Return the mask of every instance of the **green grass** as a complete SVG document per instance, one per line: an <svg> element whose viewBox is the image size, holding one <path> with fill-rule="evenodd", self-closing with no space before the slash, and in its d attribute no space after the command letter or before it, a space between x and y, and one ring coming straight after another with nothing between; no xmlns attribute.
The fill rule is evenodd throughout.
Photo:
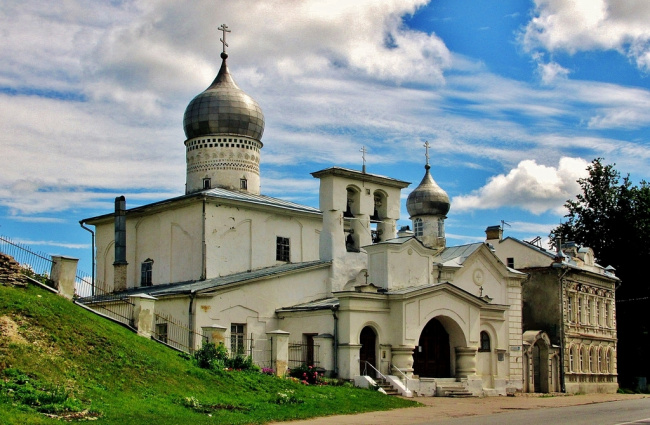
<svg viewBox="0 0 650 425"><path fill-rule="evenodd" d="M75 417L98 418L95 422L102 424L131 424L154 423L158 425L183 423L202 424L238 424L259 423L414 406L413 402L347 386L308 386L258 373L214 371L198 368L194 362L155 342L138 336L124 328L88 312L66 300L31 284L26 288L0 287L0 424L39 424L62 423L46 414Z"/></svg>

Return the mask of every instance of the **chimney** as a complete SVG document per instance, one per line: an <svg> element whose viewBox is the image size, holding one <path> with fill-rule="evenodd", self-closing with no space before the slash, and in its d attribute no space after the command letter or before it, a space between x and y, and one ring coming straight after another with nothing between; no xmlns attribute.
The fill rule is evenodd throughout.
<svg viewBox="0 0 650 425"><path fill-rule="evenodd" d="M485 231L486 235L486 240L489 241L494 241L492 240L500 241L502 240L503 232L503 228L499 225L495 225L497 226L491 226L487 227Z"/></svg>
<svg viewBox="0 0 650 425"><path fill-rule="evenodd" d="M128 264L126 260L126 203L125 196L115 197L115 262L113 263L114 269L114 292L123 291L127 289L126 281L127 267Z"/></svg>

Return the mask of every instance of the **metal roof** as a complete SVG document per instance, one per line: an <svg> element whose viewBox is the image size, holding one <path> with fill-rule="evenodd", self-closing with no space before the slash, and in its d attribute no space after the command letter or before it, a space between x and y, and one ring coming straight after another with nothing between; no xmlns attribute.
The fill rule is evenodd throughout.
<svg viewBox="0 0 650 425"><path fill-rule="evenodd" d="M219 188L213 188L160 201L132 208L126 210L127 214L134 214L176 203L185 202L195 199L209 198L213 200L220 200L244 203L280 209L288 211L300 212L310 214L322 214L319 209L276 198L263 195L255 195L250 193L235 191ZM86 222L114 217L114 212L85 219L81 222Z"/></svg>
<svg viewBox="0 0 650 425"><path fill-rule="evenodd" d="M445 248L437 257L442 261L439 262L446 263L454 260L458 265L462 265L464 261L484 244L482 241L477 243L450 247Z"/></svg>
<svg viewBox="0 0 650 425"><path fill-rule="evenodd" d="M148 287L131 288L118 294L126 296L145 294L156 297L163 296L180 294L201 293L209 292L214 289L238 283L243 283L249 281L262 280L274 276L292 273L297 271L322 268L331 265L329 261L320 261L315 261L299 263L291 263L238 273L233 274L226 276L197 281L181 282L177 283L156 285ZM100 300L102 297L95 297L95 300ZM84 302L86 298L79 301Z"/></svg>
<svg viewBox="0 0 650 425"><path fill-rule="evenodd" d="M283 307L276 310L276 313L287 312L309 311L330 309L336 309L340 304L338 298L331 297L329 298L321 299L299 304L293 306L287 307Z"/></svg>

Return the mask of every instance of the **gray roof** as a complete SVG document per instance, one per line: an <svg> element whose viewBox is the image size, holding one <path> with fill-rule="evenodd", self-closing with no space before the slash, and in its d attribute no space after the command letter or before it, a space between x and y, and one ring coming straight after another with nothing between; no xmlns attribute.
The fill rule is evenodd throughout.
<svg viewBox="0 0 650 425"><path fill-rule="evenodd" d="M341 176L375 183L400 188L404 188L411 184L408 182L381 175L364 172L341 167L331 167L326 169L325 169L310 173L314 178L320 178L327 175Z"/></svg>
<svg viewBox="0 0 650 425"><path fill-rule="evenodd" d="M167 205L194 199L201 199L204 197L215 200L222 200L249 204L281 209L287 211L291 211L312 214L322 214L319 209L276 198L263 195L256 195L246 192L235 191L219 188L213 188L180 196L133 208L127 209L127 214L136 214ZM81 221L86 222L99 219L112 218L115 214L112 212L104 215L88 218Z"/></svg>
<svg viewBox="0 0 650 425"><path fill-rule="evenodd" d="M307 302L288 307L283 307L276 310L277 313L284 312L312 311L317 310L323 310L327 309L329 310L338 308L340 303L338 299L333 297L322 299Z"/></svg>
<svg viewBox="0 0 650 425"><path fill-rule="evenodd" d="M145 294L156 297L179 294L204 293L219 288L238 283L243 283L249 281L262 280L274 276L312 269L322 268L330 265L330 261L313 261L309 262L281 264L280 265L249 271L203 280L156 285L149 287L144 287L132 288L119 294L126 296L141 294ZM101 300L101 297L97 297L96 300ZM86 299L80 299L82 303Z"/></svg>
<svg viewBox="0 0 650 425"><path fill-rule="evenodd" d="M450 247L445 248L437 257L442 261L439 262L446 263L450 261L455 261L458 265L462 265L466 258L467 258L480 248L484 243L479 242L470 244Z"/></svg>

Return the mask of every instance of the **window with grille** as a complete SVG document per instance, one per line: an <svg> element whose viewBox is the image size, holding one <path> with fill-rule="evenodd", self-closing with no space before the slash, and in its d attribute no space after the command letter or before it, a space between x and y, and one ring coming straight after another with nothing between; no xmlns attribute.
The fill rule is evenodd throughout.
<svg viewBox="0 0 650 425"><path fill-rule="evenodd" d="M152 286L152 273L153 259L146 259L141 265L141 286Z"/></svg>
<svg viewBox="0 0 650 425"><path fill-rule="evenodd" d="M231 337L230 335L231 343L231 354L244 354L246 350L245 343L245 334L246 324L231 324Z"/></svg>
<svg viewBox="0 0 650 425"><path fill-rule="evenodd" d="M290 262L290 239L288 238L278 236L276 240L276 260L281 261Z"/></svg>

